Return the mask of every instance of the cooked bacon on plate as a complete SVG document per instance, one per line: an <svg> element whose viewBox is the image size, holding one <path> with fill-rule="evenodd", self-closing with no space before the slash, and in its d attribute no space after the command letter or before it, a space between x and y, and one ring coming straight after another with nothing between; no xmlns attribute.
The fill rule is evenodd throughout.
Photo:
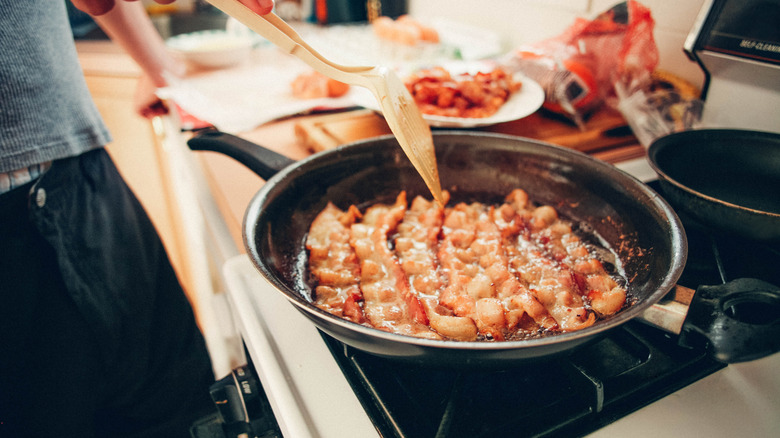
<svg viewBox="0 0 780 438"><path fill-rule="evenodd" d="M407 77L404 82L413 97L424 114L450 117L473 118L482 118L492 116L505 104L512 94L520 90L522 84L514 79L512 75L499 67L485 72L453 74L440 65L432 68L422 70Z"/></svg>

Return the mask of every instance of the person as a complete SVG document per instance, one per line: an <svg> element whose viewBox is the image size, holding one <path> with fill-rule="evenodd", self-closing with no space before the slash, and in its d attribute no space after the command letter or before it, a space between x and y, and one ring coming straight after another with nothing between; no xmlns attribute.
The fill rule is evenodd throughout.
<svg viewBox="0 0 780 438"><path fill-rule="evenodd" d="M204 339L159 238L144 210L122 179L104 148L112 140L89 94L76 53L64 2L0 0L0 97L0 363L0 436L117 437L185 437L193 421L215 410L207 391L214 377ZM138 102L138 112L150 117L167 111L150 91L165 84L167 75L181 72L165 51L140 2L101 0L72 0L76 7L93 15L109 36L127 49L145 73ZM273 9L273 0L240 0L262 15Z"/></svg>

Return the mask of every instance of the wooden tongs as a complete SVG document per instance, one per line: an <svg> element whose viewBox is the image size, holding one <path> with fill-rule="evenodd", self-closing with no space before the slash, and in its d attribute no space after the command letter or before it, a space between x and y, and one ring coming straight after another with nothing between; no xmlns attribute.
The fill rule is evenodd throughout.
<svg viewBox="0 0 780 438"><path fill-rule="evenodd" d="M371 91L376 99L391 130L405 153L422 177L437 202L443 206L443 202L431 131L410 94L400 79L391 69L381 66L345 66L334 63L320 54L306 43L293 28L275 14L258 15L236 0L207 0L213 5L239 21L283 50L297 57L322 74L340 82L363 87Z"/></svg>

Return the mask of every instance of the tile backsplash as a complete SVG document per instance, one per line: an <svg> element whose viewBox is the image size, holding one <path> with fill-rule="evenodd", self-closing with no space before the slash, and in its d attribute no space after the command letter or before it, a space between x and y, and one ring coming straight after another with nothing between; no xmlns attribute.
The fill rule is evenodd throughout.
<svg viewBox="0 0 780 438"><path fill-rule="evenodd" d="M500 34L508 48L537 41L558 35L571 24L576 17L590 18L618 3L614 0L564 0L560 1L538 0L490 0L483 2L471 0L409 0L409 13L421 19L425 18L442 17L490 29ZM650 8L655 22L654 36L660 52L659 68L673 73L700 87L704 79L704 75L696 64L688 59L683 50L683 44L705 0L642 0L641 3Z"/></svg>

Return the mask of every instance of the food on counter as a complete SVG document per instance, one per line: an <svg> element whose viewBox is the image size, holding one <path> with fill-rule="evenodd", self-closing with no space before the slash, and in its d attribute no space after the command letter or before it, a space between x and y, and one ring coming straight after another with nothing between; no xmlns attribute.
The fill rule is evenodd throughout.
<svg viewBox="0 0 780 438"><path fill-rule="evenodd" d="M402 15L395 20L386 16L379 17L372 21L372 28L376 36L381 39L400 43L406 45L412 46L422 42L429 43L439 43L439 33L433 28L424 24L408 15Z"/></svg>
<svg viewBox="0 0 780 438"><path fill-rule="evenodd" d="M330 78L313 69L312 71L300 74L292 81L291 86L293 96L300 99L334 98L343 96L349 91L350 87L349 85Z"/></svg>
<svg viewBox="0 0 780 438"><path fill-rule="evenodd" d="M424 114L452 117L477 118L489 117L496 113L503 104L510 98L511 94L520 90L522 83L514 79L511 74L500 68L496 68L488 72L480 72L473 74L465 73L454 75L443 67L439 66L422 70L406 78L404 82L413 97Z"/></svg>
<svg viewBox="0 0 780 438"><path fill-rule="evenodd" d="M607 272L593 247L576 234L571 222L560 217L552 206L533 204L524 190L516 189L507 196L502 204L462 203L443 208L419 196L408 205L405 191L399 194L394 204L375 204L362 212L354 205L343 211L330 202L312 223L306 243L309 254L309 270L315 283L313 302L321 309L356 323L395 333L423 338L468 341L491 341L518 340L586 328L600 319L616 313L626 305L626 289L617 282L623 281Z"/></svg>

